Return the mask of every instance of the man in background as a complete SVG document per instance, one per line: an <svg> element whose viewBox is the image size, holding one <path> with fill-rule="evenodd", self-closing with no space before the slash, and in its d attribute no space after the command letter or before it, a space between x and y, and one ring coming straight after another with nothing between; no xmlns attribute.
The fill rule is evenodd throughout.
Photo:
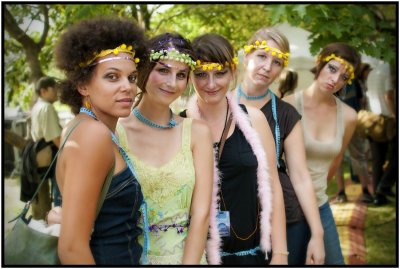
<svg viewBox="0 0 400 269"><path fill-rule="evenodd" d="M57 88L57 83L54 78L45 76L39 79L36 84L35 89L38 98L31 111L31 134L33 141L37 142L42 139L51 145L53 149L55 148L59 148L60 144L60 137L62 129L60 124L58 115L53 105L58 99ZM51 195L48 182L45 182L39 191L38 195L38 199L32 202L32 214L34 219L45 219L47 213L51 208ZM54 166L49 173L51 181L54 206L61 206L61 196L55 179ZM45 172L45 168L40 172ZM44 175L40 174L40 179ZM55 155L51 154L51 158Z"/></svg>

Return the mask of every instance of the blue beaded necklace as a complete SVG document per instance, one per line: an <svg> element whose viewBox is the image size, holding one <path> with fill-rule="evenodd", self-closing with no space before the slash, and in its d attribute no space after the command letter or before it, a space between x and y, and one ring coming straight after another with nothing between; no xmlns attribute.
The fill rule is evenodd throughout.
<svg viewBox="0 0 400 269"><path fill-rule="evenodd" d="M241 87L241 85L239 85L238 88L238 94L239 98L238 96L239 100L241 95L242 96L247 100L260 100L264 98L269 94L269 90L267 90L264 94L257 96L249 96L244 93Z"/></svg>
<svg viewBox="0 0 400 269"><path fill-rule="evenodd" d="M147 204L143 198L143 202L140 208L142 212L144 221L144 242L143 251L141 259L141 264L148 264L147 254L150 246L150 243L148 235L149 227L148 223L147 210ZM119 142L118 139L114 133L110 130L112 137L113 142L116 144L125 162L129 168L136 179L138 179L138 177L135 170L133 165L129 157L126 152L122 147ZM97 116L90 110L84 107L80 107L80 113L83 113L88 115L92 117L93 119L98 120Z"/></svg>
<svg viewBox="0 0 400 269"><path fill-rule="evenodd" d="M178 125L178 124L174 119L172 110L170 108L170 119L167 125L165 126L157 124L143 116L137 108L134 108L132 112L136 117L138 119L142 122L151 127L159 129L170 129Z"/></svg>
<svg viewBox="0 0 400 269"><path fill-rule="evenodd" d="M275 123L275 135L276 153L276 157L277 167L280 168L279 158L280 154L280 129L278 123L276 108L276 96L269 88L266 92L266 93L259 96L247 96L242 90L241 85L238 86L237 97L237 101L240 105L240 98L242 95L245 99L250 100L257 100L261 99L265 97L269 94L271 95L272 108L273 116Z"/></svg>

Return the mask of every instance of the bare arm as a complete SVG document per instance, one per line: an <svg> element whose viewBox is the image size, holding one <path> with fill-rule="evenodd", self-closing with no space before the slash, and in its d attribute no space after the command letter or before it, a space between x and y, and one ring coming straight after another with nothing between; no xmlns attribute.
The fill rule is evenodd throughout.
<svg viewBox="0 0 400 269"><path fill-rule="evenodd" d="M213 175L213 153L211 132L206 124L193 119L192 130L192 151L195 170L195 184L192 198L190 214L191 215L189 232L186 238L182 264L199 264L201 258L204 252L207 238L207 234L209 226L209 215L211 203Z"/></svg>
<svg viewBox="0 0 400 269"><path fill-rule="evenodd" d="M51 141L58 147L56 148L60 148L60 136L56 138Z"/></svg>
<svg viewBox="0 0 400 269"><path fill-rule="evenodd" d="M328 173L327 180L328 180L334 176L338 168L341 163L346 149L355 131L355 130L357 123L357 114L355 110L347 105L343 104L343 112L345 123L345 127L342 145L341 151L333 161L330 166L329 172Z"/></svg>
<svg viewBox="0 0 400 269"><path fill-rule="evenodd" d="M309 242L307 251L306 264L324 264L325 256L323 236L324 233L319 213L318 205L311 178L307 168L302 127L300 121L298 121L284 142L284 148L286 160L290 176L290 178L296 194L311 230L311 238Z"/></svg>
<svg viewBox="0 0 400 269"><path fill-rule="evenodd" d="M329 182L336 174L342 162L343 156L343 154L339 154L333 161L330 166L327 178Z"/></svg>
<svg viewBox="0 0 400 269"><path fill-rule="evenodd" d="M100 123L92 121L84 121L74 131L65 146L59 160L60 162L57 167L57 178L63 198L63 205L60 236L58 246L58 253L62 264L95 264L93 256L91 252L89 243L95 219L97 204L104 181L107 174L113 165L114 155L113 144L108 129Z"/></svg>
<svg viewBox="0 0 400 269"><path fill-rule="evenodd" d="M287 264L288 258L286 255L278 254L287 251L286 233L286 221L285 212L282 189L278 176L275 155L275 143L267 121L263 113L259 110L251 107L247 107L253 128L254 127L258 134L264 147L267 159L271 181L271 187L273 195L272 200L273 207L271 231L272 251L276 253L272 256L271 264Z"/></svg>

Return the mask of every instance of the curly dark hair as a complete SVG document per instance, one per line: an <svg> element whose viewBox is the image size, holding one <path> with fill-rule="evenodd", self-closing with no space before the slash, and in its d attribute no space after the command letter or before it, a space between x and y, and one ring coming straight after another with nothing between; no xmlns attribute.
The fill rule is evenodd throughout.
<svg viewBox="0 0 400 269"><path fill-rule="evenodd" d="M156 36L152 38L148 41L148 50L147 55L152 50L157 52L162 50L166 50L174 48L181 53L189 55L192 59L192 60L196 61L195 53L194 52L190 41L184 38L178 33L168 33L168 32ZM141 90L138 100L134 106L137 106L141 100L144 92L146 94L146 86L149 76L151 72L155 66L157 61L150 60L149 55L142 61L142 66L138 74L138 80L137 85Z"/></svg>
<svg viewBox="0 0 400 269"><path fill-rule="evenodd" d="M82 104L82 97L76 86L88 83L92 77L95 66L78 67L80 63L86 62L92 58L94 53L98 53L103 50L116 48L122 44L130 45L134 48L136 57L141 61L146 58L146 49L145 51L146 41L144 30L135 22L127 19L111 18L98 18L83 20L73 25L62 34L57 43L55 49L55 56L56 66L60 69L64 71L66 77L60 84L60 101L70 106L73 113L77 114ZM137 66L138 72L141 66L140 61Z"/></svg>
<svg viewBox="0 0 400 269"><path fill-rule="evenodd" d="M323 59L329 55L334 54L344 59L354 66L354 74L358 74L359 66L360 66L361 58L359 54L354 47L342 42L334 42L336 43L331 43L325 46L319 54L320 59ZM317 79L320 73L323 68L327 63L326 61L320 60L317 65L310 70L315 76L314 78Z"/></svg>

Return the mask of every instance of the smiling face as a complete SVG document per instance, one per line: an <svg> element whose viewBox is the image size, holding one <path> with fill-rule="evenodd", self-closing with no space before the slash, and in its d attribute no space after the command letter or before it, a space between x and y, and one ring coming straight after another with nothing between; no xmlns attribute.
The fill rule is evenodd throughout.
<svg viewBox="0 0 400 269"><path fill-rule="evenodd" d="M230 84L233 80L233 71L229 67L225 67L220 70L216 68L209 70L204 71L201 67L196 69L195 69L192 76L192 80L196 91L200 99L208 103L217 103L221 101L225 96L229 88Z"/></svg>
<svg viewBox="0 0 400 269"><path fill-rule="evenodd" d="M350 78L350 73L345 67L345 65L334 59L326 63L319 74L317 78L317 83L320 89L324 92L332 94L340 90L346 85Z"/></svg>
<svg viewBox="0 0 400 269"><path fill-rule="evenodd" d="M91 109L99 119L105 118L112 118L125 117L129 115L133 104L133 101L137 91L136 81L137 75L136 65L133 60L129 60L123 57L129 57L129 55L125 53L121 53L119 59L107 60L96 65L92 77L88 83L82 86L79 86L79 92L84 96L89 98L91 106ZM101 59L107 59L113 57L115 55L109 55Z"/></svg>
<svg viewBox="0 0 400 269"><path fill-rule="evenodd" d="M275 80L280 74L284 67L284 60L277 55L273 55L273 51L268 51L268 52L263 49L255 49L249 53L245 57L245 73L244 78L247 82L255 85L255 86L268 88ZM268 39L266 41L266 45L272 48L280 49L278 45L274 40Z"/></svg>
<svg viewBox="0 0 400 269"><path fill-rule="evenodd" d="M180 62L172 60L162 60L158 61L150 73L146 86L146 97L158 102L169 105L179 97L185 90L187 86L189 76L190 68L187 64Z"/></svg>

